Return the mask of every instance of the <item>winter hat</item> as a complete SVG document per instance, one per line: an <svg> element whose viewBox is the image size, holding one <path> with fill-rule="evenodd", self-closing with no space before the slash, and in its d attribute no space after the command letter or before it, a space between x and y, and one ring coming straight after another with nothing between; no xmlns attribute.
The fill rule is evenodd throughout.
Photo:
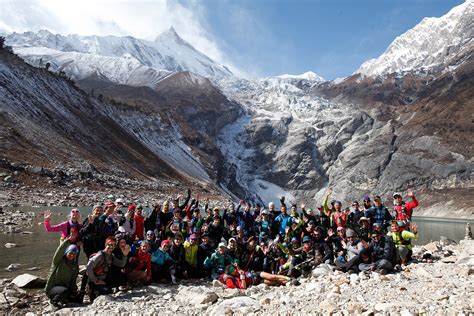
<svg viewBox="0 0 474 316"><path fill-rule="evenodd" d="M114 205L115 204L111 202L107 202L103 205L106 207L113 207Z"/></svg>
<svg viewBox="0 0 474 316"><path fill-rule="evenodd" d="M169 240L165 239L167 240L163 240L161 243L160 247L163 248L164 245L170 245L171 244Z"/></svg>
<svg viewBox="0 0 474 316"><path fill-rule="evenodd" d="M78 254L79 253L79 249L76 245L72 244L73 245L69 245L66 249L64 253L66 255L71 252L76 253L74 254Z"/></svg>

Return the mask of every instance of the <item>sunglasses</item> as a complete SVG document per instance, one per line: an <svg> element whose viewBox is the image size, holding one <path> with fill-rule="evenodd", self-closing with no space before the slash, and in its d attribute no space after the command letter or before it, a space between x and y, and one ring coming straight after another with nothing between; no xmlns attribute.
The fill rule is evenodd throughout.
<svg viewBox="0 0 474 316"><path fill-rule="evenodd" d="M116 246L116 244L108 243L110 244L106 244L106 247L115 248Z"/></svg>
<svg viewBox="0 0 474 316"><path fill-rule="evenodd" d="M72 210L71 213L80 213L80 211L78 210Z"/></svg>

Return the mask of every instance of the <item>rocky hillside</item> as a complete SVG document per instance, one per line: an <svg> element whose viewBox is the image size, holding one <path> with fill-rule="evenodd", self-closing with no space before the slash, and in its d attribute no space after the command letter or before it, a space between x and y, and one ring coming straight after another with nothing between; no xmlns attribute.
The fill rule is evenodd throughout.
<svg viewBox="0 0 474 316"><path fill-rule="evenodd" d="M176 191L175 187L189 186L192 182L158 156L147 143L142 141L122 125L121 119L113 115L117 110L110 105L89 96L64 77L45 70L32 67L16 56L8 52L0 50L0 118L1 156L2 190L22 190L27 188L41 190L48 188L63 188L67 191L78 187L104 191L111 188L124 190L128 187L137 190L162 188L163 191ZM17 193L1 194L2 201L10 199L14 196L28 198L18 191Z"/></svg>

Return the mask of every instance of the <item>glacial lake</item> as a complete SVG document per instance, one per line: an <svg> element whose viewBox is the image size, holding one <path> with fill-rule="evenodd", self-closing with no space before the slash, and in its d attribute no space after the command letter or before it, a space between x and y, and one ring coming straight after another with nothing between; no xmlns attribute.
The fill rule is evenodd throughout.
<svg viewBox="0 0 474 316"><path fill-rule="evenodd" d="M60 233L46 233L43 226L43 217L42 213L47 207L42 208L22 207L21 211L32 211L36 214L31 227L21 230L32 232L32 234L0 234L0 278L12 278L22 273L30 273L36 275L46 276L50 266L53 255L59 243ZM441 235L457 241L464 238L466 223L469 222L474 230L474 219L447 219L420 217L415 217L414 220L418 225L419 229L419 239L414 243L420 245L428 243L434 240L439 240ZM52 207L53 214L51 219L53 224L61 222L65 220L71 208L63 207ZM21 264L20 269L13 271L5 271L6 267L13 263L17 263ZM80 208L83 218L88 214L91 208ZM16 243L16 247L8 249L3 246L7 243ZM86 261L82 253L80 263L85 265ZM21 209L19 208L5 208L4 212L11 210ZM39 269L32 271L27 270L35 267Z"/></svg>

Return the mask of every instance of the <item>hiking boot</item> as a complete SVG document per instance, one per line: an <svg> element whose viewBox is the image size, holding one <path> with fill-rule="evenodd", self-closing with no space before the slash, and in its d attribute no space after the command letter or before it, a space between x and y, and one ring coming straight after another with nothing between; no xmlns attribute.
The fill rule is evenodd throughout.
<svg viewBox="0 0 474 316"><path fill-rule="evenodd" d="M380 275L385 275L389 272L385 269L380 269L379 272Z"/></svg>

